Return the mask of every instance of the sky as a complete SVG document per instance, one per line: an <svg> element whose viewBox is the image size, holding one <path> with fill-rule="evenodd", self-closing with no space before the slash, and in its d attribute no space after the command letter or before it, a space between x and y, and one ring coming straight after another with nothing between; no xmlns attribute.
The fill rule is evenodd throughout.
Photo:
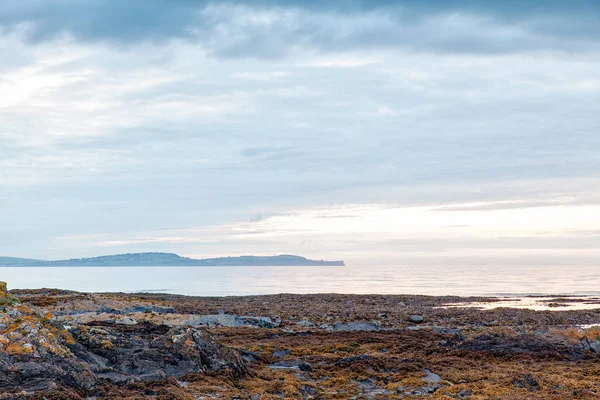
<svg viewBox="0 0 600 400"><path fill-rule="evenodd" d="M600 254L600 2L596 0L550 1L471 1L295 0L233 1L149 0L20 0L0 3L0 255L52 259L151 251L172 252L195 258L235 255L297 254L318 259L344 259L348 265L595 265Z"/></svg>

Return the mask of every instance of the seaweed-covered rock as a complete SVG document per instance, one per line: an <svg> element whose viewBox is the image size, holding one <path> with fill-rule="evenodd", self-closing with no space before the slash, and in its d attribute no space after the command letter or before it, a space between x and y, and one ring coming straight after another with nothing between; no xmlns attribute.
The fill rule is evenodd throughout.
<svg viewBox="0 0 600 400"><path fill-rule="evenodd" d="M14 393L45 391L61 388L70 388L85 392L92 390L101 379L117 382L160 379L210 371L218 371L239 378L249 372L238 352L222 345L208 333L200 329L191 327L171 327L147 322L134 325L125 325L101 323L77 326L68 330L50 314L40 315L5 292L0 294L0 381L0 397Z"/></svg>
<svg viewBox="0 0 600 400"><path fill-rule="evenodd" d="M87 363L77 358L71 351L69 346L75 343L71 335L59 324L55 322L50 314L40 316L27 306L20 303L17 299L6 293L1 293L0 297L3 304L0 308L0 393L15 391L29 391L46 390L61 386L74 387L84 389L90 389L96 381L96 377Z"/></svg>
<svg viewBox="0 0 600 400"><path fill-rule="evenodd" d="M207 371L224 371L235 376L242 376L249 372L239 353L222 345L207 332L193 327L172 327L145 322L135 325L124 325L101 323L80 326L71 331L74 338L83 348L73 348L74 353L83 358L89 358L91 352L97 358L87 360L98 369L102 377L119 380L128 378L157 379L173 376L177 377L192 373L201 373Z"/></svg>

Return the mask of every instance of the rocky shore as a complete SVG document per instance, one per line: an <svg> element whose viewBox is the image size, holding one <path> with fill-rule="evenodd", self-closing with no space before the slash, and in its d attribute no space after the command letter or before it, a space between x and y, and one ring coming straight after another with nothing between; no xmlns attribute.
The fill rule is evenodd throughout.
<svg viewBox="0 0 600 400"><path fill-rule="evenodd" d="M0 282L0 399L394 399L399 398L480 399L583 399L600 397L600 334L600 299L579 299L588 306L578 310L555 306L550 310L480 306L501 305L500 299L388 295L286 295L206 298L156 294L82 293L60 290L7 290ZM543 298L547 304L571 304L573 298Z"/></svg>

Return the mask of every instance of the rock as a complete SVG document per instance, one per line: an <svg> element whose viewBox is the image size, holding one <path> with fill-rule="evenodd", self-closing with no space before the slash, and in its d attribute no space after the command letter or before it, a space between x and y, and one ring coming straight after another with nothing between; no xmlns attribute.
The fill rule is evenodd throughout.
<svg viewBox="0 0 600 400"><path fill-rule="evenodd" d="M406 328L407 330L414 331L418 331L423 330L424 327L420 326L410 326Z"/></svg>
<svg viewBox="0 0 600 400"><path fill-rule="evenodd" d="M293 361L282 361L268 365L269 368L274 369L290 369L297 370L305 372L308 372L312 370L312 366L308 363L302 360L295 360Z"/></svg>
<svg viewBox="0 0 600 400"><path fill-rule="evenodd" d="M337 323L333 323L333 330L336 331L378 331L381 329L379 324L372 322L352 322L347 324Z"/></svg>
<svg viewBox="0 0 600 400"><path fill-rule="evenodd" d="M587 344L590 350L594 352L595 354L600 355L600 341L596 340L589 340L588 338L587 343Z"/></svg>
<svg viewBox="0 0 600 400"><path fill-rule="evenodd" d="M432 372L427 369L422 370L426 375L422 379L425 385L421 387L421 391L428 393L433 393L437 391L441 387L441 383L443 383L443 379L438 375Z"/></svg>
<svg viewBox="0 0 600 400"><path fill-rule="evenodd" d="M464 350L479 351L483 351L497 354L520 353L529 353L553 355L559 354L573 360L579 360L584 358L584 354L587 349L585 343L581 341L574 343L569 343L549 334L535 334L527 333L516 335L509 335L495 333L491 334L485 334L466 337L462 335L456 335L454 340L450 341L450 345Z"/></svg>
<svg viewBox="0 0 600 400"><path fill-rule="evenodd" d="M381 371L385 369L384 363L379 359L375 357L364 354L360 354L354 356L342 358L335 362L336 367L353 369L356 368L360 370L363 369L367 369L375 371Z"/></svg>
<svg viewBox="0 0 600 400"><path fill-rule="evenodd" d="M540 389L540 387L538 383L533 377L531 374L526 374L523 379L516 379L518 378L513 379L513 385L518 388L525 388L529 391L536 391Z"/></svg>
<svg viewBox="0 0 600 400"><path fill-rule="evenodd" d="M170 376L178 377L186 374L210 371L227 371L235 376L243 376L249 372L239 353L224 347L208 333L202 330L190 327L171 327L144 322L137 325L104 325L99 329L93 326L81 326L70 331L79 346L73 346L73 353L83 359L102 372L114 372L147 380L160 379Z"/></svg>
<svg viewBox="0 0 600 400"><path fill-rule="evenodd" d="M272 354L274 358L275 357L280 358L285 357L285 356L290 354L290 351L286 349L281 350L277 349L279 350L274 350Z"/></svg>
<svg viewBox="0 0 600 400"><path fill-rule="evenodd" d="M0 392L4 395L24 391L45 391L64 388L86 391L91 390L101 378L117 383L138 380L152 380L208 371L222 372L233 377L240 377L250 373L238 352L222 345L207 332L193 327L170 327L146 322L135 324L109 324L105 322L86 325L71 326L69 331L49 314L42 316L14 299L4 305L0 314Z"/></svg>
<svg viewBox="0 0 600 400"><path fill-rule="evenodd" d="M40 316L27 306L22 304L17 299L11 299L9 295L5 295L3 299L10 299L4 305L3 311L0 315L0 393L9 393L23 391L50 390L60 385L86 390L91 388L97 379L95 373L87 363L77 358L68 347L76 343L68 331L61 325L52 320L50 315Z"/></svg>
<svg viewBox="0 0 600 400"><path fill-rule="evenodd" d="M440 327L436 326L432 329L433 332L443 334L452 334L454 335L461 334L463 330L456 328Z"/></svg>
<svg viewBox="0 0 600 400"><path fill-rule="evenodd" d="M385 396L385 398L389 398L388 395L392 394L392 392L378 385L377 380L371 378L369 379L364 379L356 381L360 388L362 396L361 398L381 398L381 396Z"/></svg>
<svg viewBox="0 0 600 400"><path fill-rule="evenodd" d="M123 313L144 313L155 312L159 314L165 314L174 313L173 308L169 307L145 306L147 305L135 305L137 306L127 307L123 309Z"/></svg>
<svg viewBox="0 0 600 400"><path fill-rule="evenodd" d="M270 317L265 317L243 316L237 316L236 319L237 326L258 327L271 329L279 326L279 323L272 321Z"/></svg>
<svg viewBox="0 0 600 400"><path fill-rule="evenodd" d="M468 398L473 395L473 391L470 389L462 389L456 394L444 393L444 395L455 399L464 400Z"/></svg>
<svg viewBox="0 0 600 400"><path fill-rule="evenodd" d="M135 319L130 317L125 317L121 319L115 321L116 324L123 325L134 325L138 323L139 322Z"/></svg>
<svg viewBox="0 0 600 400"><path fill-rule="evenodd" d="M218 314L216 315L204 315L193 318L186 322L187 325L196 326L208 326L213 327L217 326L230 327L254 327L267 328L271 329L279 326L279 322L274 322L268 317L242 316L223 314Z"/></svg>
<svg viewBox="0 0 600 400"><path fill-rule="evenodd" d="M7 292L7 283L3 281L0 281L0 294L8 293Z"/></svg>
<svg viewBox="0 0 600 400"><path fill-rule="evenodd" d="M296 325L298 325L308 327L313 327L317 326L315 324L311 322L306 319L302 319L302 320L296 323Z"/></svg>
<svg viewBox="0 0 600 400"><path fill-rule="evenodd" d="M301 362L300 362L298 366L300 370L301 371L305 372L309 372L312 371L312 366L310 363L303 361Z"/></svg>
<svg viewBox="0 0 600 400"><path fill-rule="evenodd" d="M299 392L302 396L303 399L308 399L313 397L317 395L317 390L314 386L304 385L299 388Z"/></svg>
<svg viewBox="0 0 600 400"><path fill-rule="evenodd" d="M414 323L422 323L424 321L424 317L421 315L411 315L409 318L410 321Z"/></svg>
<svg viewBox="0 0 600 400"><path fill-rule="evenodd" d="M231 327L236 327L236 315L217 314L219 315L203 315L195 317L189 320L184 324L194 326L200 326L200 325L212 327L218 326Z"/></svg>

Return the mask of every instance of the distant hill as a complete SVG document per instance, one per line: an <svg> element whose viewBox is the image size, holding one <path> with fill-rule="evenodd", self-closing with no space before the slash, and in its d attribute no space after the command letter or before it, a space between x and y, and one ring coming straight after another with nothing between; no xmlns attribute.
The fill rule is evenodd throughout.
<svg viewBox="0 0 600 400"><path fill-rule="evenodd" d="M164 253L151 252L147 253L132 253L85 258L52 261L7 257L0 257L0 266L25 267L53 266L70 267L103 266L225 266L344 266L344 261L334 261L312 260L303 257L292 255L224 257L218 258L196 259L182 257L173 253Z"/></svg>

